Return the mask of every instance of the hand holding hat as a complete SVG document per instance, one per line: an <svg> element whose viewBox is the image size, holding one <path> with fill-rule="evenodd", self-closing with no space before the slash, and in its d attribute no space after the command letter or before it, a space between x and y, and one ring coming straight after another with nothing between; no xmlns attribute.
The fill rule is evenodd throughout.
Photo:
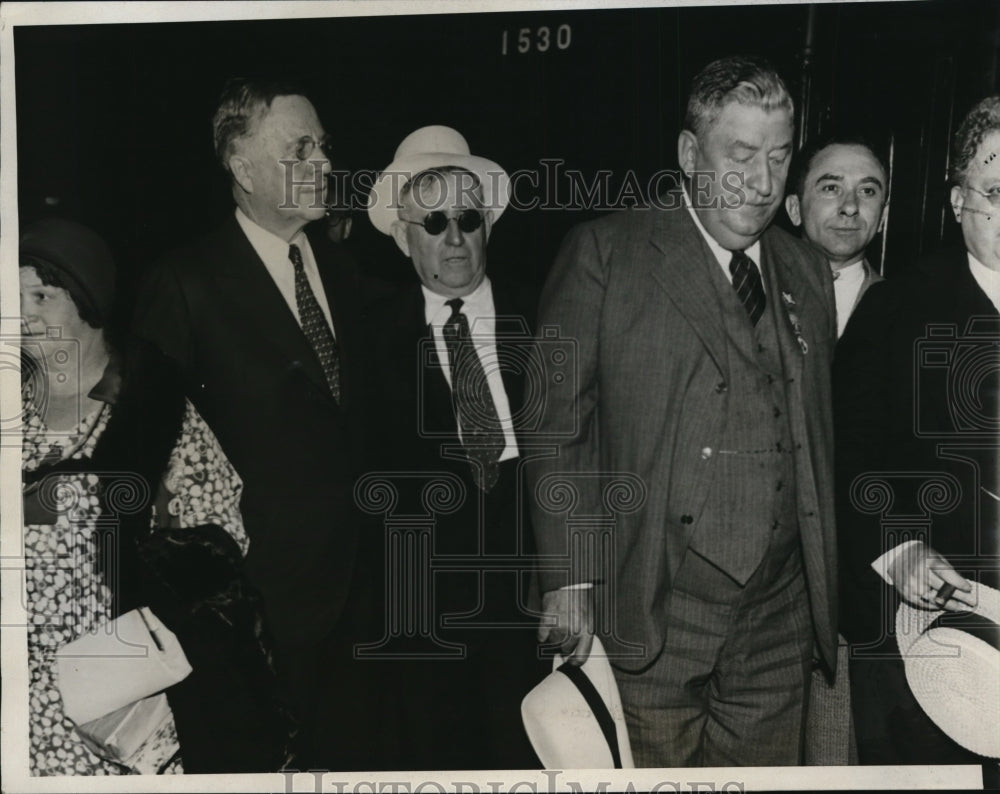
<svg viewBox="0 0 1000 794"><path fill-rule="evenodd" d="M955 614L941 610L928 610L901 603L896 616L896 638L909 686L921 708L951 739L972 752L991 758L1000 758L1000 625L1000 591L973 581L969 590L976 606L968 613ZM951 619L947 624L940 621L945 615Z"/></svg>

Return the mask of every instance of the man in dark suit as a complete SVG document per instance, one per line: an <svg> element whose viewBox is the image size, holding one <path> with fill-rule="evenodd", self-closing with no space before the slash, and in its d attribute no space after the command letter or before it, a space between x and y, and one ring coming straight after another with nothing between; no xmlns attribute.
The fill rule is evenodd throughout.
<svg viewBox="0 0 1000 794"><path fill-rule="evenodd" d="M802 229L803 238L819 250L827 259L833 272L838 324L838 339L851 315L867 288L883 279L865 258L866 249L876 234L884 228L888 207L888 172L883 161L863 138L833 137L808 145L798 156L785 206L792 223Z"/></svg>
<svg viewBox="0 0 1000 794"><path fill-rule="evenodd" d="M368 217L411 260L418 279L385 298L369 313L375 366L370 435L379 452L380 474L400 498L386 524L388 547L424 546L428 554L413 561L416 570L387 572L401 581L425 582L386 610L402 609L420 629L408 638L389 636L378 663L400 686L393 698L393 722L397 730L395 767L413 769L469 769L538 767L520 721L520 699L545 675L533 638L536 618L527 612L531 541L524 508L522 467L526 452L521 420L525 414L524 366L533 347L530 304L519 297L519 291L487 276L486 243L508 202L509 178L497 163L470 154L465 138L449 127L433 126L416 130L404 140L372 191ZM403 516L410 516L411 531L398 532Z"/></svg>
<svg viewBox="0 0 1000 794"><path fill-rule="evenodd" d="M216 152L230 179L236 211L214 232L171 255L154 268L138 300L134 333L176 367L187 395L211 427L244 483L241 507L250 541L245 570L263 596L268 623L276 641L278 676L299 723L296 765L300 768L370 768L368 727L377 711L364 698L371 690L359 678L364 666L351 662L358 627L371 623L364 600L365 573L359 569L359 514L353 500L353 482L364 464L360 436L359 303L355 267L321 234L305 236L306 223L323 216L328 162L324 130L310 101L290 86L236 79L225 87L213 123Z"/></svg>
<svg viewBox="0 0 1000 794"><path fill-rule="evenodd" d="M868 288L884 278L866 259L866 249L885 224L888 208L888 171L883 161L868 142L860 137L839 135L811 142L795 157L784 207L793 224L801 229L802 237L827 258L833 275L839 339L851 314ZM830 682L822 669L814 671L810 693L810 706L807 720L805 763L812 765L846 764L857 760L849 708L850 692L847 673L847 642L841 638L838 645L838 666L842 673Z"/></svg>
<svg viewBox="0 0 1000 794"><path fill-rule="evenodd" d="M1000 313L1000 97L992 96L978 104L960 126L955 139L951 170L951 203L965 246L929 257L904 276L873 286L862 300L839 343L834 365L834 407L836 423L837 518L841 536L841 631L851 643L850 676L860 761L867 764L977 763L982 760L950 739L926 716L909 690L894 634L895 616L901 599L918 608L963 611L974 605L969 579L997 587L1000 476L997 435Z"/></svg>
<svg viewBox="0 0 1000 794"><path fill-rule="evenodd" d="M580 225L566 239L541 297L539 326L553 325L578 348L576 378L550 379L541 432L576 413L579 427L557 455L528 472L536 502L532 514L542 558L565 559L570 577L542 567L543 609L555 617L539 634L581 662L587 657L595 629L613 659L637 766L789 765L799 763L806 689L816 645L824 663L836 664L836 547L833 523L832 454L829 367L836 331L830 268L814 250L769 224L781 204L793 139L793 102L778 74L756 59L727 58L708 65L695 79L677 149L686 188L659 199L657 207L625 212ZM633 498L620 511L608 486L631 477ZM588 571L571 549L588 547L607 550Z"/></svg>

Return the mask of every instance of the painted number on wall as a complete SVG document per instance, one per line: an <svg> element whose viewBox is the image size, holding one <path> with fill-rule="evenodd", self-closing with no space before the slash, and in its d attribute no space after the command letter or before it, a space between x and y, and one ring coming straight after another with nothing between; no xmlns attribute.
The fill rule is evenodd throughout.
<svg viewBox="0 0 1000 794"><path fill-rule="evenodd" d="M570 25L564 24L557 27L554 33L550 27L542 26L535 29L529 28L520 28L513 37L507 29L502 32L501 54L506 55L510 52L525 54L533 50L540 52L546 52L553 48L560 50L566 50L570 46L572 34Z"/></svg>

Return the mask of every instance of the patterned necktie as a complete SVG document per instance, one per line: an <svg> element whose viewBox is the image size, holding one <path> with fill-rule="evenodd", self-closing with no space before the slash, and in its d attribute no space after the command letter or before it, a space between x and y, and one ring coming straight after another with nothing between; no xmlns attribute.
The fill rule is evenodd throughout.
<svg viewBox="0 0 1000 794"><path fill-rule="evenodd" d="M339 356L336 341L306 276L301 252L297 245L292 244L289 248L289 257L294 267L295 298L302 330L316 354L333 397L339 404L340 398L340 385Z"/></svg>
<svg viewBox="0 0 1000 794"><path fill-rule="evenodd" d="M757 324L764 312L766 305L766 298L760 274L754 261L741 250L732 251L732 257L729 267L732 277L732 285L749 316L753 325Z"/></svg>
<svg viewBox="0 0 1000 794"><path fill-rule="evenodd" d="M468 318L460 311L464 301L457 298L445 302L453 310L443 329L450 365L453 399L466 453L471 463L473 477L478 487L487 493L496 483L499 476L499 458L506 443L484 369L470 337Z"/></svg>

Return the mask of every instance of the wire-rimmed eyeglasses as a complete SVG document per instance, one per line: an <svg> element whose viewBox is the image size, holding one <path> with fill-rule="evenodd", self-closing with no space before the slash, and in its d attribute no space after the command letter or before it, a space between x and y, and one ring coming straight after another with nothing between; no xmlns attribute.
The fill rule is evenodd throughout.
<svg viewBox="0 0 1000 794"><path fill-rule="evenodd" d="M331 155L333 142L331 136L325 134L321 139L317 139L311 136L302 136L296 142L294 152L296 159L303 162L307 161L313 154L317 146L325 156L329 159Z"/></svg>
<svg viewBox="0 0 1000 794"><path fill-rule="evenodd" d="M985 197L993 207L1000 208L1000 189L996 189L989 191L983 191L970 185L964 185L963 189L971 190Z"/></svg>

